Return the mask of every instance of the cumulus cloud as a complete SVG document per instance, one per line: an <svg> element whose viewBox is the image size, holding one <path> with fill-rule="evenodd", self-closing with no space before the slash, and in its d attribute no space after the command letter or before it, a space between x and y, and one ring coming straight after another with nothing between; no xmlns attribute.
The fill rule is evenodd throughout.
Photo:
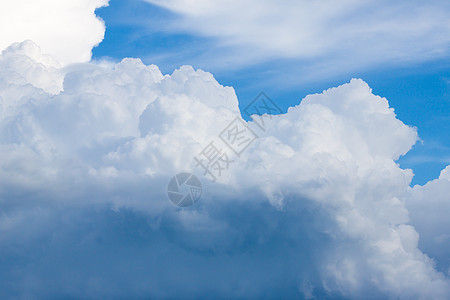
<svg viewBox="0 0 450 300"><path fill-rule="evenodd" d="M448 192L450 188L450 165L440 173L441 174L439 178L429 182L423 186L417 185L412 188L406 200L407 207L410 212L410 218L421 238L420 243L421 248L428 254L436 259L437 268L448 275L450 275L450 261L447 249L450 249L450 233L449 235L450 222L447 216L447 212L450 211L450 198Z"/></svg>
<svg viewBox="0 0 450 300"><path fill-rule="evenodd" d="M232 50L227 55L233 55L233 61L238 60L243 65L257 61L282 58L295 58L308 65L312 62L314 66L310 71L316 72L325 68L324 74L369 66L385 62L392 64L415 62L447 55L450 43L450 27L447 21L450 16L450 6L448 2L439 0L427 1L358 1L354 0L338 1L327 0L317 1L305 1L288 0L278 1L236 0L232 1L164 0L144 0L170 10L178 16L171 28L174 32L185 32L217 39L221 45Z"/></svg>
<svg viewBox="0 0 450 300"><path fill-rule="evenodd" d="M448 226L437 229L435 224L419 217L421 188L433 195L439 193L433 181L424 187L409 188L413 171L401 169L395 161L409 150L418 139L416 130L399 121L387 100L375 95L364 81L355 79L348 83L308 97L284 114L265 118L264 131L253 121L246 124L259 136L240 156L234 155L217 135L240 114L234 89L220 85L211 74L185 66L165 76L155 65L146 66L139 59L126 59L114 66L88 63L61 70L31 42L10 46L2 55L0 77L8 78L12 73L18 80L1 82L0 91L1 102L0 145L0 297L143 297L196 298L204 296L230 298L293 297L316 298L361 298L370 294L377 298L401 298L444 299L450 296L448 272L434 265L445 266L446 252L435 252L435 241L447 243ZM166 188L171 177L181 171L194 172L203 182L203 198L192 208L178 209L167 199ZM228 169L213 183L193 159L212 141L233 159ZM440 189L448 191L448 168L437 181ZM432 250L423 253L421 245L424 240ZM416 231L416 225L433 241L423 239L421 230Z"/></svg>
<svg viewBox="0 0 450 300"><path fill-rule="evenodd" d="M34 1L22 0L15 1L2 1L0 4L0 51L15 42L21 42L25 40L32 40L38 43L46 53L52 54L58 61L64 65L77 62L85 62L90 60L92 48L97 45L103 40L105 29L104 22L94 15L95 9L104 6L108 4L108 0L60 0L56 1L50 0L38 0Z"/></svg>

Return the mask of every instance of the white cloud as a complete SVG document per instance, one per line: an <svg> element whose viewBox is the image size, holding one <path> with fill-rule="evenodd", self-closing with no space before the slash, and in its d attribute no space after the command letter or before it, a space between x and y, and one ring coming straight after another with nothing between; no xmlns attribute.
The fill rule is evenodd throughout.
<svg viewBox="0 0 450 300"><path fill-rule="evenodd" d="M449 173L450 169L450 165L441 172L440 178L429 182L423 186L416 185L411 190L407 198L405 199L407 207L410 213L411 220L421 237L420 242L421 248L428 254L436 259L438 269L450 276L450 262L448 252L446 249L450 249L450 235L449 231L450 225L450 221L447 214L450 210L450 199L449 195L450 185L450 178Z"/></svg>
<svg viewBox="0 0 450 300"><path fill-rule="evenodd" d="M448 167L441 171L441 173L439 179L444 180L449 180L450 182L450 166L448 166Z"/></svg>
<svg viewBox="0 0 450 300"><path fill-rule="evenodd" d="M316 95L310 95L286 113L266 120L266 132L249 122L259 137L230 167L216 183L210 182L192 160L212 139L224 148L217 136L239 113L237 98L232 88L222 86L208 73L185 66L170 75L162 75L156 66L146 66L138 59L125 59L116 66L83 64L66 69L63 92L53 94L60 84L58 70L31 42L10 47L1 57L0 63L10 65L9 69L0 69L0 78L15 74L17 80L0 85L1 106L0 147L0 296L77 297L160 297L179 298L184 295L236 298L286 297L338 297L361 298L369 293L379 298L402 298L445 299L450 295L449 277L435 269L433 261L417 247L425 239L415 231L416 223L431 225L428 235L447 242L448 226L437 229L426 220L418 220L410 209L412 172L399 167L394 161L409 150L418 138L416 130L400 122L386 99L373 95L367 83L358 79ZM165 191L169 178L181 171L195 172L203 181L203 198L191 209L181 210L170 204ZM441 266L448 255L440 256L427 251ZM446 170L438 181L446 191Z"/></svg>
<svg viewBox="0 0 450 300"><path fill-rule="evenodd" d="M235 0L231 1L165 0L144 0L166 8L176 13L178 17L170 30L215 38L224 48L233 49L223 56L233 56L233 61L238 60L241 64L246 65L262 60L282 58L298 59L309 72L328 74L362 68L388 62L390 66L397 64L413 63L448 55L450 43L450 26L447 21L450 17L450 6L448 1L437 0L429 1L358 1L354 0L336 1L329 0L313 1L285 0L281 1ZM302 77L309 73L303 72Z"/></svg>
<svg viewBox="0 0 450 300"><path fill-rule="evenodd" d="M103 40L105 29L103 22L95 16L94 10L108 4L108 0L60 0L56 1L52 0L37 0L33 1L25 0L18 0L16 1L2 1L0 4L0 51L15 42L21 42L25 40L32 40L38 43L42 48L45 53L50 53L60 62L65 65L72 63L89 61L91 57L91 49Z"/></svg>
<svg viewBox="0 0 450 300"><path fill-rule="evenodd" d="M29 40L21 43L15 43L5 49L0 57L0 63L2 84L5 88L10 85L17 87L17 86L29 84L52 94L57 94L62 90L63 86L64 73L62 72L60 64L49 55L42 54L40 48Z"/></svg>

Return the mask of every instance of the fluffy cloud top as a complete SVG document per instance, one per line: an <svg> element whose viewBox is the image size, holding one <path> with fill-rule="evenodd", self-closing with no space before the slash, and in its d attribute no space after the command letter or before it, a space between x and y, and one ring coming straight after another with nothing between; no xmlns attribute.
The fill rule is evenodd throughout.
<svg viewBox="0 0 450 300"><path fill-rule="evenodd" d="M108 4L108 0L60 0L56 1L50 0L18 0L14 1L2 1L0 4L0 51L13 43L31 39L36 42L41 46L45 53L50 53L59 61L64 65L76 62L85 62L90 60L92 48L97 45L103 40L105 29L103 22L95 16L95 9L104 6Z"/></svg>
<svg viewBox="0 0 450 300"><path fill-rule="evenodd" d="M384 62L396 63L401 62L415 62L447 54L450 44L450 27L448 21L450 17L450 5L448 1L437 0L427 1L380 1L372 0L368 1L348 0L343 1L323 0L319 1L295 0L272 1L268 0L221 0L217 1L199 0L144 0L168 9L180 15L172 29L176 31L185 32L216 38L223 46L240 49L234 59L242 58L241 63L268 58L296 58L307 62L316 61L315 68L325 68L329 71L341 68L361 67Z"/></svg>
<svg viewBox="0 0 450 300"><path fill-rule="evenodd" d="M417 141L417 131L397 119L387 100L375 95L364 81L355 79L348 83L308 97L284 114L265 118L265 132L252 121L247 124L259 137L238 157L227 151L233 161L214 184L194 162L193 158L212 141L226 151L217 135L240 114L234 89L220 85L211 74L185 66L168 75L163 75L156 66L146 66L138 59L126 59L114 66L87 64L78 65L63 72L30 41L7 48L0 60L0 78L17 78L0 84L0 267L0 297L136 297L194 298L205 297L244 298L278 297L293 298L361 298L371 294L374 298L443 299L450 297L447 250L438 251L437 243L448 243L448 226L440 227L420 215L424 205L431 215L439 211L438 202L446 205L448 198L435 196L448 194L448 169L442 173L441 178L423 187L409 188L412 171L401 169L395 161ZM196 205L188 209L178 209L167 199L166 188L171 177L181 171L195 172L203 182L203 196ZM421 199L434 199L425 205Z"/></svg>

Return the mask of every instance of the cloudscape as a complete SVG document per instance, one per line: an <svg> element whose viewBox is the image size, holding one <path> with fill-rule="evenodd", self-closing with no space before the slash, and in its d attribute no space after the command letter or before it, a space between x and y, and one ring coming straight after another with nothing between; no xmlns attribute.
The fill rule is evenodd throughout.
<svg viewBox="0 0 450 300"><path fill-rule="evenodd" d="M392 66L416 74L424 71L423 65L441 65L431 70L446 84L446 98L438 104L444 115L441 123L448 123L450 80L445 76L450 44L450 7L446 1L416 2L334 1L243 1L135 0L125 5L149 7L154 14L167 14L167 21L152 15L119 22L109 19L121 1L38 0L31 3L19 1L0 4L0 270L0 299L406 299L450 299L450 149L448 132L433 135L429 138L439 142L439 173L422 184L414 184L415 165L407 166L400 160L430 139L421 139L421 128L402 120L388 98L375 92L365 79L343 74ZM254 88L254 98L244 103L237 95L242 85L226 86L212 72L181 63L167 73L154 63L170 61L172 52L180 51L188 62L204 61L213 71L220 63L205 52L190 53L188 48L158 48L165 60L148 61L154 56L121 57L111 53L91 56L107 42L123 48L139 42L138 34L126 42L108 40L108 21L125 32L153 25L159 21L159 36L178 36L187 46L201 37L203 45L209 44L239 71ZM253 75L277 58L318 72L308 80L319 81L324 72L340 83L299 98L295 105L287 105L263 90ZM437 102L425 98L423 106L411 108L418 117ZM234 82L223 73L224 64L217 70L224 82ZM110 8L111 15L102 19L99 15ZM152 54L156 44L146 46ZM428 158L436 154L429 149Z"/></svg>

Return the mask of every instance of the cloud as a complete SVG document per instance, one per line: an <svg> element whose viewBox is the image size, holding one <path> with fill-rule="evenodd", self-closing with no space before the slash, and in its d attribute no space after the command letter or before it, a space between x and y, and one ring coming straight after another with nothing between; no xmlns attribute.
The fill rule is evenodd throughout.
<svg viewBox="0 0 450 300"><path fill-rule="evenodd" d="M214 39L219 46L226 50L220 58L225 59L230 56L242 66L246 66L269 60L290 59L288 65L292 66L292 59L297 60L299 65L307 71L301 74L318 73L333 74L370 67L384 63L391 65L416 63L421 61L448 56L450 27L447 21L450 15L450 7L447 1L435 0L426 2L420 1L357 1L353 0L339 1L304 1L286 0L277 2L249 0L220 1L174 0L167 1L157 0L144 0L150 3L166 8L178 16L170 27L165 26L164 30L185 33Z"/></svg>
<svg viewBox="0 0 450 300"><path fill-rule="evenodd" d="M401 169L395 161L410 150L418 139L416 130L402 123L384 98L374 95L368 85L359 79L308 97L285 114L264 118L264 131L255 122L246 123L258 137L237 157L218 136L240 113L234 88L221 86L210 73L184 66L169 75L163 75L155 65L146 66L139 59L125 59L116 65L85 63L61 70L31 42L14 45L3 52L0 62L10 67L0 69L1 79L14 74L15 79L0 86L1 107L0 142L0 292L1 298L24 297L113 297L192 298L207 297L240 298L282 297L287 298L360 298L370 294L377 298L402 298L445 299L450 293L448 272L434 265L445 266L446 252L436 252L435 244L429 244L429 251L422 252L422 234L415 226L430 226L425 236L445 241L446 227L437 229L433 222L415 217L416 210L409 205L416 194L409 189L413 171ZM178 209L167 199L166 188L171 177L182 171L195 173L203 183L202 199L192 208ZM214 183L193 160L211 142L227 153L232 161ZM446 170L438 181L446 191Z"/></svg>
<svg viewBox="0 0 450 300"><path fill-rule="evenodd" d="M448 254L446 250L450 247L450 235L448 230L450 223L444 212L450 211L450 200L448 194L450 187L450 165L440 173L441 174L439 178L429 182L423 186L417 185L412 188L408 197L405 201L410 214L411 223L413 224L420 235L420 245L424 252L436 259L437 268L448 275L450 275L450 262Z"/></svg>
<svg viewBox="0 0 450 300"><path fill-rule="evenodd" d="M105 29L104 22L95 16L95 9L108 5L108 0L84 0L80 1L66 0L53 1L51 0L39 0L30 2L26 0L19 0L17 1L3 1L0 5L0 51L15 42L21 42L25 40L32 40L38 43L42 48L44 52L52 54L58 61L64 65L80 62L86 62L90 60L92 48L97 45L103 40Z"/></svg>
<svg viewBox="0 0 450 300"><path fill-rule="evenodd" d="M64 73L61 69L60 64L52 56L48 55L42 54L41 49L30 40L20 43L15 43L5 49L0 56L0 66L2 70L1 77L3 89L3 93L10 86L14 87L9 92L16 92L17 87L31 85L44 91L53 94L59 93L63 88ZM5 99L7 102L9 99Z"/></svg>

